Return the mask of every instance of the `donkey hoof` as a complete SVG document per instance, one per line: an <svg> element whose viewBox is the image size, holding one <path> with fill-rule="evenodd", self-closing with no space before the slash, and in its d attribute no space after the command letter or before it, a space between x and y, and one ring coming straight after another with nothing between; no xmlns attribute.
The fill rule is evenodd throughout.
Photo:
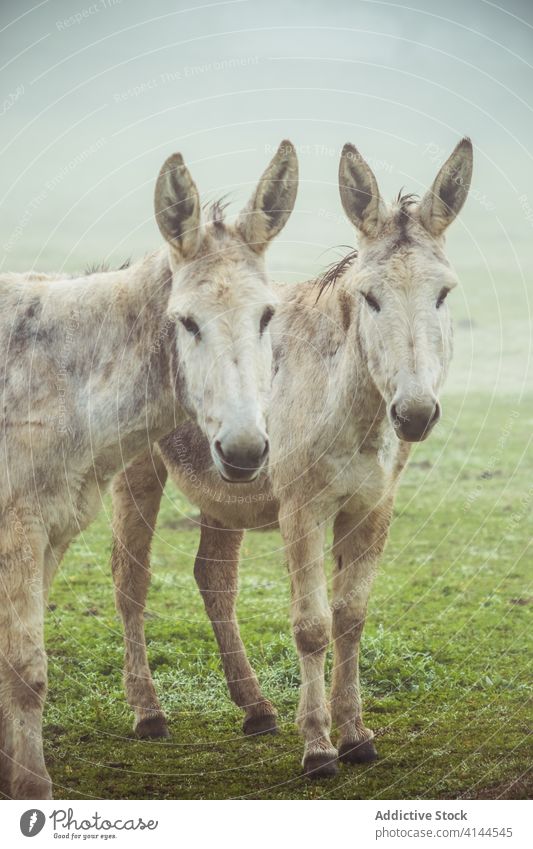
<svg viewBox="0 0 533 849"><path fill-rule="evenodd" d="M303 771L305 776L311 779L328 778L336 776L338 773L337 758L336 753L317 753L304 756Z"/></svg>
<svg viewBox="0 0 533 849"><path fill-rule="evenodd" d="M253 715L246 717L243 723L243 731L246 736L271 735L279 734L275 715L271 714L263 714L259 715Z"/></svg>
<svg viewBox="0 0 533 849"><path fill-rule="evenodd" d="M343 763L354 764L368 763L378 759L378 754L372 739L368 739L360 742L346 742L341 745L339 749L339 758Z"/></svg>
<svg viewBox="0 0 533 849"><path fill-rule="evenodd" d="M134 731L137 737L144 739L169 738L170 734L165 719L159 716L155 716L142 719L135 725Z"/></svg>

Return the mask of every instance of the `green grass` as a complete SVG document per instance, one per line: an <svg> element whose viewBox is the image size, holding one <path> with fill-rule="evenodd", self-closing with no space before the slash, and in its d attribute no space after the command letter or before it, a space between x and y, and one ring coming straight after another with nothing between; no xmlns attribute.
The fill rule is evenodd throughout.
<svg viewBox="0 0 533 849"><path fill-rule="evenodd" d="M530 444L533 420L533 403L479 396L446 399L444 421L428 442L416 448L400 488L390 539L375 587L363 640L362 675L366 722L377 732L380 761L365 767L342 767L338 779L311 783L299 776L302 745L293 724L300 676L288 622L288 582L278 533L250 533L245 540L239 608L243 636L262 686L279 710L281 735L252 741L241 735L241 713L228 698L216 648L191 571L199 534L193 529L179 527L181 515L195 512L174 489L167 489L152 558L154 572L146 623L151 664L162 703L170 719L172 739L162 742L136 741L131 734L132 717L122 692L122 635L114 607L110 569L109 502L93 527L71 547L53 588L47 624L50 688L45 718L45 750L57 798L397 798L524 797L532 795L531 696L532 591L531 586L531 520L533 496Z"/></svg>

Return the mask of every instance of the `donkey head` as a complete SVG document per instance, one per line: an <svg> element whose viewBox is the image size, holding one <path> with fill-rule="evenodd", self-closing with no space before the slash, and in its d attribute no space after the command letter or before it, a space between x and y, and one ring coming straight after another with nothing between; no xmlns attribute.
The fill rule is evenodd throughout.
<svg viewBox="0 0 533 849"><path fill-rule="evenodd" d="M229 481L247 481L255 478L269 455L265 416L271 381L271 344L268 326L275 309L276 299L265 273L264 252L270 240L280 232L288 219L295 203L298 181L298 167L296 153L291 143L284 140L261 178L250 201L232 227L226 223L223 215L224 207L219 203L212 206L206 221L202 221L198 191L180 154L174 154L162 166L155 189L155 209L158 225L168 244L173 280L167 315L175 325L180 401L209 438L213 460L220 474Z"/></svg>
<svg viewBox="0 0 533 849"><path fill-rule="evenodd" d="M388 416L400 440L412 442L424 440L440 417L438 393L446 375L452 352L452 327L446 297L458 282L444 254L444 232L462 208L468 192L472 175L473 155L471 141L465 138L457 146L436 177L431 188L418 203L412 195L400 196L390 208L383 202L372 170L352 145L345 145L340 161L339 182L341 199L345 212L360 234L357 289L364 301L359 311L359 333L371 376L387 405Z"/></svg>

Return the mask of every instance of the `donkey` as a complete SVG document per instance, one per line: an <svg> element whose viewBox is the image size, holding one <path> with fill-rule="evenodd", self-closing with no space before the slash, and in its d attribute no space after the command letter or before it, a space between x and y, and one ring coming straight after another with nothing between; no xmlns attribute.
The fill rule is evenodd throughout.
<svg viewBox="0 0 533 849"><path fill-rule="evenodd" d="M44 602L55 571L70 542L97 515L103 492L116 472L191 415L210 446L213 462L227 480L252 480L264 465L269 447L264 416L270 387L272 353L268 327L276 299L265 274L263 250L286 223L295 202L298 174L296 154L291 142L283 142L233 227L224 222L220 205L215 205L208 221L202 223L198 191L180 154L172 155L163 165L155 187L155 215L166 245L130 268L76 278L31 273L0 276L0 360L3 364L2 452L6 465L0 486L0 765L5 793L17 798L50 798L51 788L42 749L42 716L47 684L47 662L43 639Z"/></svg>
<svg viewBox="0 0 533 849"><path fill-rule="evenodd" d="M127 695L142 735L142 717L151 710L151 734L168 734L146 659L143 613L149 576L149 546L167 474L201 511L201 536L194 572L219 645L230 694L245 712L244 733L257 734L276 730L276 709L263 695L240 638L235 609L239 553L244 529L279 525L285 543L292 592L291 617L301 669L301 693L297 720L304 739L303 770L310 777L336 775L338 759L348 763L370 762L377 757L372 731L363 723L358 667L359 648L372 582L388 534L397 484L413 443L426 439L442 414L438 398L452 354L452 324L445 298L458 282L444 252L444 232L464 205L471 181L473 154L470 139L461 140L420 202L405 194L389 207L382 200L374 174L353 145L347 143L340 158L339 181L342 206L359 234L360 251L351 253L317 281L280 287L278 307L271 326L274 350L274 372L268 422L271 447L269 465L250 486L229 485L217 477L206 438L193 421L183 424L119 476L113 486L115 543L112 562L118 607L125 626ZM325 530L331 521L334 531L333 601L329 604L323 561ZM330 707L326 698L323 663L331 637L335 650ZM332 718L338 733L337 749L330 739Z"/></svg>

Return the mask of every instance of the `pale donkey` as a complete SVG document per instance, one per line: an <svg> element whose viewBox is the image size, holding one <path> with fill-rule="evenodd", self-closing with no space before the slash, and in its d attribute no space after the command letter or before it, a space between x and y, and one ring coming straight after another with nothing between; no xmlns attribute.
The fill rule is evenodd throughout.
<svg viewBox="0 0 533 849"><path fill-rule="evenodd" d="M271 447L269 464L252 485L229 485L217 478L206 439L194 423L185 423L116 479L113 486L115 542L112 563L118 608L125 624L125 683L137 730L143 737L147 712L152 717L148 735L167 736L167 725L155 691L147 661L143 614L149 580L149 549L167 473L186 496L201 509L201 537L194 572L219 645L230 694L244 712L244 733L255 734L276 730L276 710L263 695L240 638L235 610L239 553L244 529L279 525L285 544L292 591L291 615L302 678L298 723L305 742L303 768L308 776L335 775L338 759L353 763L370 761L377 757L372 731L364 725L359 686L358 654L371 585L388 534L397 482L409 455L410 444L426 438L440 417L439 392L445 379L452 352L452 324L446 297L458 282L444 251L444 232L464 205L471 181L473 154L469 138L459 143L420 202L405 194L389 207L383 201L373 172L352 144L344 146L338 171L342 206L359 233L359 247L321 279L303 284L278 286L279 304L271 325L274 350L274 370L268 424ZM334 527L333 599L330 605L322 561L327 524ZM326 697L323 660L332 636L335 649L330 706ZM337 747L330 740L332 718L338 733Z"/></svg>
<svg viewBox="0 0 533 849"><path fill-rule="evenodd" d="M214 462L227 479L252 480L269 456L265 417L270 384L272 353L268 326L277 299L265 273L264 249L286 222L295 203L298 175L296 152L290 142L282 142L248 204L231 227L224 221L220 205L214 205L203 223L198 191L179 153L172 156L163 164L155 188L155 215L166 244L129 268L75 278L33 273L0 275L0 360L2 364L2 412L0 437L4 468L0 486L0 777L4 794L18 798L49 798L52 787L43 757L42 716L47 686L47 660L43 637L45 602L52 577L71 540L97 515L106 486L120 469L191 415L210 446Z"/></svg>

